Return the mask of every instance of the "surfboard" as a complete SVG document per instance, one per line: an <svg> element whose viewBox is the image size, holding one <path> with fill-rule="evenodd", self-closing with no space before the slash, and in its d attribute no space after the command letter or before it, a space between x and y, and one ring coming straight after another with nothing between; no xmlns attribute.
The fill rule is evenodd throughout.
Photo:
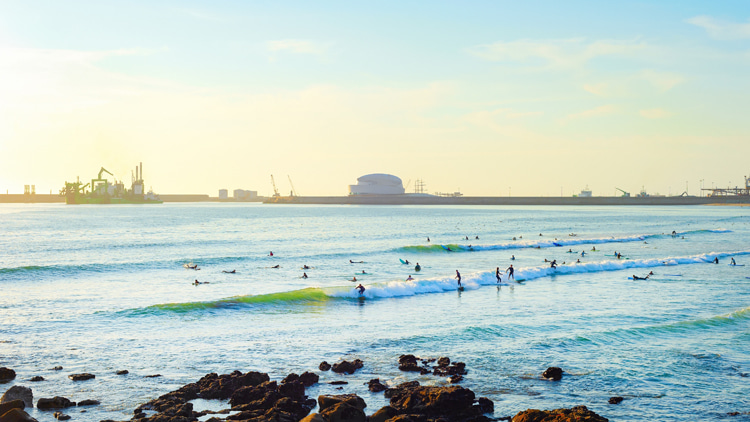
<svg viewBox="0 0 750 422"><path fill-rule="evenodd" d="M555 242L553 242L553 246L554 245L559 247L563 245L562 244Z"/></svg>
<svg viewBox="0 0 750 422"><path fill-rule="evenodd" d="M738 264L732 265L731 263L727 265L731 266L735 266L740 267L745 266L745 264Z"/></svg>
<svg viewBox="0 0 750 422"><path fill-rule="evenodd" d="M399 260L402 264L406 264L406 263L403 259L399 259Z"/></svg>
<svg viewBox="0 0 750 422"><path fill-rule="evenodd" d="M458 287L458 291L464 291L464 287Z"/></svg>
<svg viewBox="0 0 750 422"><path fill-rule="evenodd" d="M444 245L441 245L442 248L447 251L451 251L451 249Z"/></svg>

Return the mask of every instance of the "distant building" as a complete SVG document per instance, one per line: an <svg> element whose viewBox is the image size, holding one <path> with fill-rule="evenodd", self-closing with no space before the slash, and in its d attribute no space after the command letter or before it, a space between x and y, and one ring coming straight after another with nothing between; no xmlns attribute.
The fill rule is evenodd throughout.
<svg viewBox="0 0 750 422"><path fill-rule="evenodd" d="M258 195L257 191L246 190L240 189L236 189L233 191L233 195L234 199L239 200L246 200L255 199L259 196Z"/></svg>
<svg viewBox="0 0 750 422"><path fill-rule="evenodd" d="M228 190L226 189L220 189L218 195L219 199L228 199Z"/></svg>
<svg viewBox="0 0 750 422"><path fill-rule="evenodd" d="M399 177L393 175L376 173L377 174L370 174L359 177L356 185L349 185L349 195L379 195L400 194L404 194L405 190L402 181Z"/></svg>

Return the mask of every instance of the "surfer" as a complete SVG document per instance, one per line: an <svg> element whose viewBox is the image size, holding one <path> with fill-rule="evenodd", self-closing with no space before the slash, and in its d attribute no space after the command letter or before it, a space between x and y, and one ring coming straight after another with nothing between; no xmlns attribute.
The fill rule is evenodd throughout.
<svg viewBox="0 0 750 422"><path fill-rule="evenodd" d="M509 281L512 277L515 281L514 273L514 269L512 263L506 270L506 271L508 274L508 279Z"/></svg>
<svg viewBox="0 0 750 422"><path fill-rule="evenodd" d="M677 235L676 231L673 230L672 233L672 237L676 237Z"/></svg>
<svg viewBox="0 0 750 422"><path fill-rule="evenodd" d="M193 284L196 285L202 284L196 279Z"/></svg>
<svg viewBox="0 0 750 422"><path fill-rule="evenodd" d="M270 251L269 256L273 257L274 255L272 251Z"/></svg>
<svg viewBox="0 0 750 422"><path fill-rule="evenodd" d="M596 251L596 249L594 245L591 250L594 251Z"/></svg>
<svg viewBox="0 0 750 422"><path fill-rule="evenodd" d="M417 262L415 266L415 271L421 271L421 267L419 263Z"/></svg>
<svg viewBox="0 0 750 422"><path fill-rule="evenodd" d="M280 268L280 264L278 264L276 265L271 267L271 268L275 268L276 269Z"/></svg>
<svg viewBox="0 0 750 422"><path fill-rule="evenodd" d="M469 240L468 236L465 236L465 240Z"/></svg>
<svg viewBox="0 0 750 422"><path fill-rule="evenodd" d="M572 249L569 249L568 253L573 253Z"/></svg>
<svg viewBox="0 0 750 422"><path fill-rule="evenodd" d="M359 285L354 288L357 290L358 290L360 296L363 295L364 291L366 290L364 286L361 284L357 284Z"/></svg>
<svg viewBox="0 0 750 422"><path fill-rule="evenodd" d="M406 281L412 281L414 280L412 276L410 274L406 279Z"/></svg>
<svg viewBox="0 0 750 422"><path fill-rule="evenodd" d="M230 271L222 270L222 273L233 274L237 273L235 272L237 271L233 269L233 270Z"/></svg>
<svg viewBox="0 0 750 422"><path fill-rule="evenodd" d="M451 248L446 246L445 248L447 250L445 251L452 252L452 249Z"/></svg>
<svg viewBox="0 0 750 422"><path fill-rule="evenodd" d="M301 277L301 278L306 279L308 278L308 276L304 271L303 274Z"/></svg>
<svg viewBox="0 0 750 422"><path fill-rule="evenodd" d="M496 272L495 274L498 284L501 280L501 275L499 271L499 267L496 267Z"/></svg>
<svg viewBox="0 0 750 422"><path fill-rule="evenodd" d="M577 259L576 263L580 263L580 259Z"/></svg>
<svg viewBox="0 0 750 422"><path fill-rule="evenodd" d="M430 238L428 236L427 238L427 242L429 243L430 242Z"/></svg>
<svg viewBox="0 0 750 422"><path fill-rule="evenodd" d="M512 255L510 259L513 260L515 260L516 259L514 255Z"/></svg>
<svg viewBox="0 0 750 422"><path fill-rule="evenodd" d="M550 265L551 268L555 269L557 266L556 260L553 260Z"/></svg>
<svg viewBox="0 0 750 422"><path fill-rule="evenodd" d="M364 269L363 271L362 269L362 274L367 274Z"/></svg>
<svg viewBox="0 0 750 422"><path fill-rule="evenodd" d="M303 265L302 269L307 270L305 269L310 269L310 267L306 265Z"/></svg>
<svg viewBox="0 0 750 422"><path fill-rule="evenodd" d="M479 235L475 236L475 240L479 240L479 236L477 236Z"/></svg>
<svg viewBox="0 0 750 422"><path fill-rule="evenodd" d="M733 257L732 256L730 265L736 266L736 263Z"/></svg>
<svg viewBox="0 0 750 422"><path fill-rule="evenodd" d="M585 255L585 251L582 251L581 254L582 257L586 256Z"/></svg>
<svg viewBox="0 0 750 422"><path fill-rule="evenodd" d="M647 280L650 276L650 274L643 277L639 277L635 275L632 276L633 280Z"/></svg>
<svg viewBox="0 0 750 422"><path fill-rule="evenodd" d="M357 282L356 276L355 276L349 281L356 282Z"/></svg>
<svg viewBox="0 0 750 422"><path fill-rule="evenodd" d="M408 261L408 259L404 261L404 265L405 264L407 265L411 263Z"/></svg>
<svg viewBox="0 0 750 422"><path fill-rule="evenodd" d="M713 263L718 264L719 262L718 256L717 258L716 256L713 262Z"/></svg>
<svg viewBox="0 0 750 422"><path fill-rule="evenodd" d="M458 281L458 286L459 288L462 287L461 282L461 276L458 270L456 270L456 275L455 277Z"/></svg>

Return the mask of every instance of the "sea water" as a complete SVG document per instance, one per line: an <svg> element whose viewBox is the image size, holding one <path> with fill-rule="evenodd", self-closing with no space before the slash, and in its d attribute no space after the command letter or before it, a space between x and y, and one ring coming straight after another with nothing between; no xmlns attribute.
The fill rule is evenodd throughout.
<svg viewBox="0 0 750 422"><path fill-rule="evenodd" d="M0 365L16 370L17 379L0 387L0 393L15 384L32 387L35 399L62 395L74 401L97 399L102 405L65 410L79 421L128 420L136 406L212 372L263 371L277 381L292 372L314 371L321 375L321 383L307 390L308 395L355 393L366 399L368 415L388 403L381 393L370 393L364 383L375 377L390 386L415 379L426 385L448 385L445 378L398 371L398 357L405 353L427 358L447 356L467 364L468 373L460 384L495 402L495 417L509 416L528 408L548 409L584 405L613 421L720 420L729 413L750 411L750 209L738 207L537 207L339 206L239 204L166 204L141 206L1 205L0 215ZM352 376L318 371L319 362L361 358L365 366ZM541 373L549 366L560 366L566 373L560 382L541 380ZM97 375L92 381L72 382L67 376L82 371ZM51 412L29 411L38 420L52 420ZM361 299L353 288L361 282L367 288ZM612 395L626 398L620 405L607 404ZM456 269L461 273L464 291L457 291ZM342 391L327 382L348 380ZM516 281L508 279L506 269L513 264ZM45 378L44 382L28 382L36 374ZM629 280L652 272L648 280ZM497 267L503 274L499 284L494 273ZM186 269L184 264L196 264L200 270ZM221 408L223 403L199 404Z"/></svg>

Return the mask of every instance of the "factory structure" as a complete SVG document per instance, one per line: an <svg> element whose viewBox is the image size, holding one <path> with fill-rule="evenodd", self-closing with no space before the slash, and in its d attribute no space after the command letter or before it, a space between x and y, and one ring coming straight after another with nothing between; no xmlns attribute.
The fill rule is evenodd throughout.
<svg viewBox="0 0 750 422"><path fill-rule="evenodd" d="M405 191L402 181L399 177L393 175L380 173L375 173L358 177L356 185L349 185L349 195L403 195Z"/></svg>

